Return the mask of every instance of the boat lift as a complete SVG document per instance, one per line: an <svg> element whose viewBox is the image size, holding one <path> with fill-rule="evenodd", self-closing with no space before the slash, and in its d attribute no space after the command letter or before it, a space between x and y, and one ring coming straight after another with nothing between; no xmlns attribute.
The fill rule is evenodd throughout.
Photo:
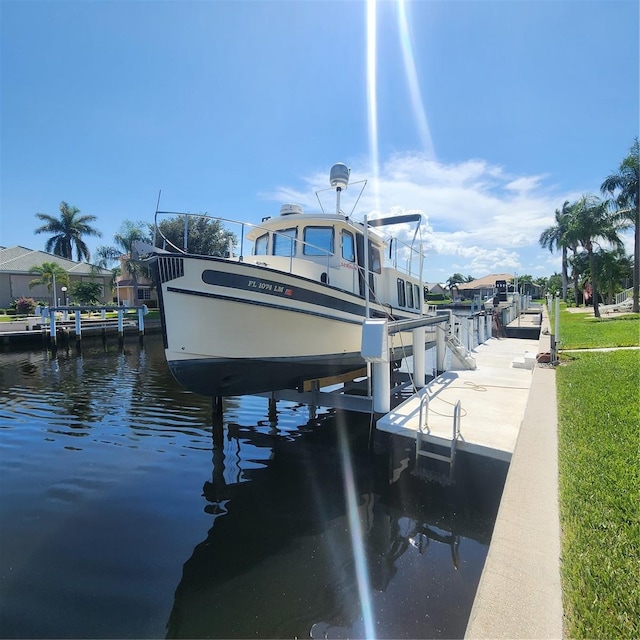
<svg viewBox="0 0 640 640"><path fill-rule="evenodd" d="M256 394L268 398L274 403L280 400L358 412L383 415L390 411L392 399L410 387L414 393L426 387L426 350L436 348L436 373L442 373L445 369L447 346L464 368L475 369L475 361L470 352L473 346L465 334L470 329L459 324L450 312L434 315L425 315L412 319L393 321L382 319L365 319L363 325L361 353L368 367L334 377L302 381L298 389L286 389ZM408 380L393 381L392 366L389 357L389 336L410 330L413 335L412 371ZM491 336L491 315L477 314L476 331L481 343ZM424 349L415 349L417 344L424 344Z"/></svg>

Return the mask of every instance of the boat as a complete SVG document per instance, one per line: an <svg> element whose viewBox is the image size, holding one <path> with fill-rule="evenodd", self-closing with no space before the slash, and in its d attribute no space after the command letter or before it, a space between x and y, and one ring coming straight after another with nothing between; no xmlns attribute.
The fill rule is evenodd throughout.
<svg viewBox="0 0 640 640"><path fill-rule="evenodd" d="M341 211L339 198L349 183L350 169L340 162L330 169L330 189L336 193L335 212L326 212L319 197L321 213L305 213L299 204L283 204L277 217L264 218L258 226L207 215L225 226L239 224L239 242L229 248L224 257L192 254L174 247L170 250L158 248L160 236L143 258L152 264L157 289L166 359L176 381L195 393L216 397L252 394L301 387L305 381L323 379L362 369L367 364L361 354L362 329L365 318L414 319L423 314L422 252L419 231L422 214L406 214L359 221ZM390 360L396 363L412 353L412 335L409 330L389 337ZM383 228L416 223L411 243L401 243L399 239L384 235ZM190 214L156 211L156 232L160 215L185 215L185 226Z"/></svg>

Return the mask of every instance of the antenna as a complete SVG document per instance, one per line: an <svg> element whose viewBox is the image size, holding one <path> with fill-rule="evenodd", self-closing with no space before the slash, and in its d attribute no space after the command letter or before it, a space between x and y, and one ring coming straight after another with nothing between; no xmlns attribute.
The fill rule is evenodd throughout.
<svg viewBox="0 0 640 640"><path fill-rule="evenodd" d="M161 195L161 190L160 188L158 195L155 214L154 219L154 229L153 242L153 246L156 247L157 234L158 228L157 213L158 215L159 206Z"/></svg>

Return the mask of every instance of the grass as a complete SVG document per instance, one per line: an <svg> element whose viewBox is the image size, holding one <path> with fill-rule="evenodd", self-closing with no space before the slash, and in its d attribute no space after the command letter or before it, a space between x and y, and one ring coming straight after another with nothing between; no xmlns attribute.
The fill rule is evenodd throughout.
<svg viewBox="0 0 640 640"><path fill-rule="evenodd" d="M640 314L630 314L608 317L596 318L591 314L573 313L560 309L560 349L611 347L622 346L638 346L640 342Z"/></svg>
<svg viewBox="0 0 640 640"><path fill-rule="evenodd" d="M640 466L637 461L640 445L640 350L622 350L608 352L591 352L563 354L557 373L558 404L560 513L562 532L562 576L565 618L565 636L572 638L640 638L640 591L638 584L640 561ZM567 348L639 345L639 316L595 320L584 314L571 314L561 309L561 347Z"/></svg>

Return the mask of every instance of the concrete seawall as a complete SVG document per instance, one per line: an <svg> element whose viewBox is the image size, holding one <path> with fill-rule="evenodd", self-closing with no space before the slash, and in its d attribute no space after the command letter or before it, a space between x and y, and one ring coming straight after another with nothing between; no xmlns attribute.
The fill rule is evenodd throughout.
<svg viewBox="0 0 640 640"><path fill-rule="evenodd" d="M465 638L563 638L563 616L560 574L560 534L558 496L557 416L555 371L551 366L537 365L534 371L527 405L511 462L487 557L466 631ZM539 343L539 353L550 351L550 337L543 331L550 326L545 309Z"/></svg>

